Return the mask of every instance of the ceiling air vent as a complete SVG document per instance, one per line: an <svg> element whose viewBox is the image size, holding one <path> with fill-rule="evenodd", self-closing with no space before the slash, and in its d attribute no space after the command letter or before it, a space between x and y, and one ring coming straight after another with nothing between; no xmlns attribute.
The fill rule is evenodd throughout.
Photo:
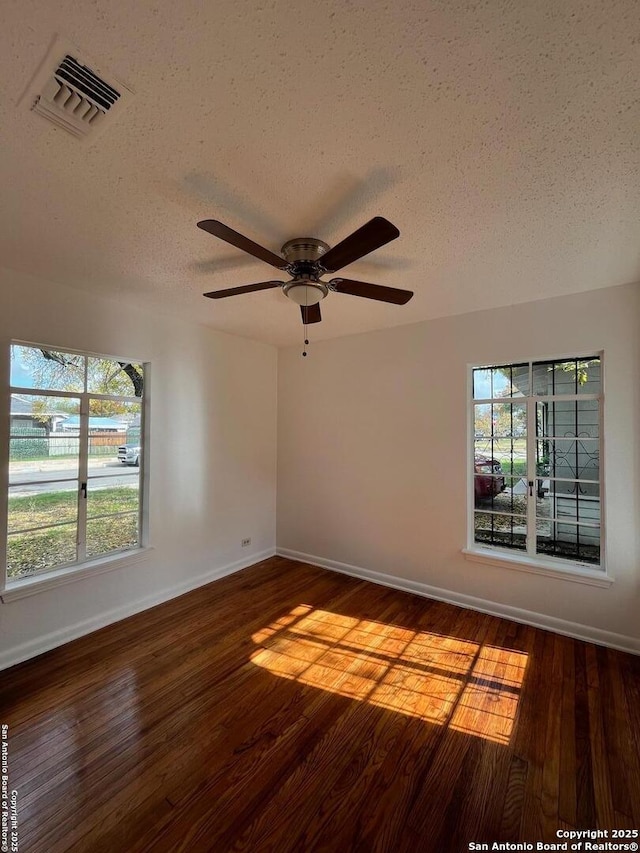
<svg viewBox="0 0 640 853"><path fill-rule="evenodd" d="M33 110L76 136L84 136L95 126L104 119L106 114L120 97L120 93L95 74L87 67L79 64L75 58L67 55L57 69L34 104Z"/></svg>
<svg viewBox="0 0 640 853"><path fill-rule="evenodd" d="M102 130L119 108L123 100L132 95L129 89L110 75L99 70L94 63L89 63L74 46L57 37L25 94L31 109L38 114L77 137L95 136L98 130Z"/></svg>

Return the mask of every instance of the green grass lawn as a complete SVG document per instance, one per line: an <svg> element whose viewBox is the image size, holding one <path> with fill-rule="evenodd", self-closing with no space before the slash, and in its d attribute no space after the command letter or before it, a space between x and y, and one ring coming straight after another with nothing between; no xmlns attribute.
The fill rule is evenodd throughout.
<svg viewBox="0 0 640 853"><path fill-rule="evenodd" d="M8 577L23 577L76 559L76 537L77 494L73 490L9 498ZM138 490L126 487L112 487L89 491L87 507L87 558L138 545ZM132 515L116 516L112 514L131 511ZM61 525L56 527L46 527L52 524ZM36 531L31 528L45 528Z"/></svg>

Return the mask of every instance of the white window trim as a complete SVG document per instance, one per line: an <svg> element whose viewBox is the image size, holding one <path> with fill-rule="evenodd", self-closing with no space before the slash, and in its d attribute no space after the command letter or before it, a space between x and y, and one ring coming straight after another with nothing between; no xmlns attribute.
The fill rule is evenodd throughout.
<svg viewBox="0 0 640 853"><path fill-rule="evenodd" d="M29 576L13 581L8 582L4 590L0 594L0 600L5 604L87 578L133 565L146 559L154 549L149 546L117 552L97 559L36 575Z"/></svg>
<svg viewBox="0 0 640 853"><path fill-rule="evenodd" d="M614 579L607 573L606 544L605 479L600 477L600 490L601 514L600 565L596 567L571 560L533 555L528 552L504 549L497 546L484 546L475 542L474 517L475 508L474 487L475 434L474 423L474 408L476 404L493 400L475 400L473 396L473 370L480 368L477 363L467 364L467 434L468 438L467 485L467 546L461 550L466 560L519 571L606 588L614 584ZM530 374L535 361L560 361L587 358L596 356L600 358L601 381L601 391L599 395L580 395L580 399L599 399L601 419L598 442L601 464L604 459L604 444L605 362L603 350L594 349L588 352L566 354L558 356L528 356L524 358L501 362L505 364L529 364ZM528 442L528 456L533 454L534 442ZM532 398L504 398L523 401ZM563 395L564 400L573 395Z"/></svg>
<svg viewBox="0 0 640 853"><path fill-rule="evenodd" d="M149 543L149 467L148 463L149 447L149 417L151 364L143 359L125 357L76 349L56 344L39 343L11 338L1 339L0 368L0 378L4 380L5 393L6 417L0 417L0 453L5 460L0 492L0 602L7 603L112 570L123 568L141 561L154 549ZM106 395L90 392L72 392L11 387L10 382L10 345L44 348L90 357L103 358L142 364L144 369L144 394L143 398L123 397L125 401L141 402L141 432L144 450L141 462L139 478L141 499L138 517L139 525L140 543L138 547L115 552L92 559L86 559L51 570L13 580L7 578L7 515L9 483L8 461L10 425L11 395L15 393L35 393L50 396L87 397L103 399L121 399L116 395Z"/></svg>
<svg viewBox="0 0 640 853"><path fill-rule="evenodd" d="M592 569L585 565L562 560L556 561L552 559L532 559L522 552L522 556L517 556L517 552L503 551L497 548L491 549L477 546L461 549L466 560L548 577L576 582L603 588L609 588L615 580L600 568Z"/></svg>

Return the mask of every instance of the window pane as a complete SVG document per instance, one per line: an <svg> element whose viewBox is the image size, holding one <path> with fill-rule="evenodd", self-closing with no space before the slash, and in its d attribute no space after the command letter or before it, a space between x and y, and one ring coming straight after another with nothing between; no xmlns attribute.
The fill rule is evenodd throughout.
<svg viewBox="0 0 640 853"><path fill-rule="evenodd" d="M538 512L548 518L563 520L570 520L575 522L600 524L601 512L599 485L595 484L538 479L538 494L542 497L538 504Z"/></svg>
<svg viewBox="0 0 640 853"><path fill-rule="evenodd" d="M125 434L118 449L118 457L119 463L123 466L139 466L142 460L142 455L141 408L140 404L126 403L125 415L127 420L127 426Z"/></svg>
<svg viewBox="0 0 640 853"><path fill-rule="evenodd" d="M491 404L476 404L474 407L474 433L476 438L483 437L491 437L492 427L492 408Z"/></svg>
<svg viewBox="0 0 640 853"><path fill-rule="evenodd" d="M143 375L143 365L139 364L104 358L88 357L88 391L92 393L107 394L115 396L142 397L144 380Z"/></svg>
<svg viewBox="0 0 640 853"><path fill-rule="evenodd" d="M10 487L8 493L8 529L9 533L61 523L76 522L78 507L78 485L77 481L55 483L22 485Z"/></svg>
<svg viewBox="0 0 640 853"><path fill-rule="evenodd" d="M599 437L600 409L600 404L598 400L579 400L576 402L577 412L577 435L580 437L586 436L591 437ZM556 407L561 403L555 403Z"/></svg>
<svg viewBox="0 0 640 853"><path fill-rule="evenodd" d="M562 437L578 437L588 439L599 439L599 404L597 400L568 400L537 403L537 432L539 436Z"/></svg>
<svg viewBox="0 0 640 853"><path fill-rule="evenodd" d="M506 365L492 368L492 397L496 398L505 397L521 397L528 393L529 370L527 365Z"/></svg>
<svg viewBox="0 0 640 853"><path fill-rule="evenodd" d="M512 366L511 379L512 390L511 395L513 397L530 396L530 386L529 363L523 364L516 364Z"/></svg>
<svg viewBox="0 0 640 853"><path fill-rule="evenodd" d="M481 544L486 544L517 549L518 550L526 550L526 518L512 515L501 515L483 512L474 512L474 542Z"/></svg>
<svg viewBox="0 0 640 853"><path fill-rule="evenodd" d="M492 368L492 397L509 397L511 394L511 369L510 365L505 367L496 367Z"/></svg>
<svg viewBox="0 0 640 853"><path fill-rule="evenodd" d="M502 437L512 437L516 438L526 436L526 409L524 404L512 403L492 404L492 416L494 431L494 435Z"/></svg>
<svg viewBox="0 0 640 853"><path fill-rule="evenodd" d="M139 542L138 525L139 495L139 474L120 472L116 480L104 477L91 477L88 484L87 501L87 557L92 557L137 546Z"/></svg>
<svg viewBox="0 0 640 853"><path fill-rule="evenodd" d="M31 575L44 570L49 570L75 561L77 556L76 544L77 538L77 528L75 523L56 527L45 528L38 532L9 534L7 541L7 567L9 580Z"/></svg>
<svg viewBox="0 0 640 853"><path fill-rule="evenodd" d="M533 364L533 394L539 396L549 396L567 394L599 394L601 389L600 372L600 359L595 357L588 359L572 359L561 361L551 361L537 362Z"/></svg>
<svg viewBox="0 0 640 853"><path fill-rule="evenodd" d="M490 368L479 368L473 370L473 395L474 399L484 399L491 398L492 394L491 374L492 372Z"/></svg>
<svg viewBox="0 0 640 853"><path fill-rule="evenodd" d="M599 444L596 440L554 439L537 441L536 457L538 466L538 473L555 478L561 478L575 480L588 480L599 481L600 476Z"/></svg>
<svg viewBox="0 0 640 853"><path fill-rule="evenodd" d="M497 463L500 469L494 473L501 473L505 475L526 476L526 438L512 438L476 439L474 445L474 466ZM486 469L478 470L475 473L484 473Z"/></svg>
<svg viewBox="0 0 640 853"><path fill-rule="evenodd" d="M529 394L529 364L516 364L473 369L473 393L474 399L484 399L510 397L521 397Z"/></svg>
<svg viewBox="0 0 640 853"><path fill-rule="evenodd" d="M508 477L501 475L476 474L474 478L474 501L477 509L484 509L502 513L526 515L527 495L527 488L526 481L518 477Z"/></svg>
<svg viewBox="0 0 640 853"><path fill-rule="evenodd" d="M120 476L123 472L124 464L138 466L141 458L141 404L90 399L90 407L95 403L106 404L101 411L111 411L111 416L103 415L89 415L89 476Z"/></svg>
<svg viewBox="0 0 640 853"><path fill-rule="evenodd" d="M93 518L87 520L87 557L94 557L110 553L114 551L138 547L139 543L138 520L138 513L133 513L126 515L114 516L103 518Z"/></svg>
<svg viewBox="0 0 640 853"><path fill-rule="evenodd" d="M56 397L25 393L11 395L10 426L9 480L11 484L37 480L77 478L79 450L79 399Z"/></svg>
<svg viewBox="0 0 640 853"><path fill-rule="evenodd" d="M522 438L526 437L526 405L517 403L505 402L504 403L478 404L474 405L474 433L476 438L507 437Z"/></svg>
<svg viewBox="0 0 640 853"><path fill-rule="evenodd" d="M18 345L11 345L11 365L10 382L12 386L27 388L38 388L44 390L84 392L85 356L62 352L57 350Z"/></svg>
<svg viewBox="0 0 640 853"><path fill-rule="evenodd" d="M89 478L87 493L87 517L91 518L132 511L137 512L139 505L139 479L138 474L132 475L122 475L115 481L105 478Z"/></svg>
<svg viewBox="0 0 640 853"><path fill-rule="evenodd" d="M549 533L537 533L537 552L542 555L558 557L597 565L600 561L600 528L566 523L555 523Z"/></svg>

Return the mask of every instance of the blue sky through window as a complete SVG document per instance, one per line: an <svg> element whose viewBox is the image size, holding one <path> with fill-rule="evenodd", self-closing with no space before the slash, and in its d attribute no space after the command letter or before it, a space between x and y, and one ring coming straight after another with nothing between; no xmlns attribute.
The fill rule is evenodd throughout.
<svg viewBox="0 0 640 853"><path fill-rule="evenodd" d="M11 364L10 384L16 387L31 388L35 387L31 371L22 363L18 354L12 355Z"/></svg>
<svg viewBox="0 0 640 853"><path fill-rule="evenodd" d="M473 371L474 399L485 399L495 397L503 397L508 396L509 380L504 374L495 369L489 368L478 368ZM493 389L492 386L492 371L493 373Z"/></svg>

